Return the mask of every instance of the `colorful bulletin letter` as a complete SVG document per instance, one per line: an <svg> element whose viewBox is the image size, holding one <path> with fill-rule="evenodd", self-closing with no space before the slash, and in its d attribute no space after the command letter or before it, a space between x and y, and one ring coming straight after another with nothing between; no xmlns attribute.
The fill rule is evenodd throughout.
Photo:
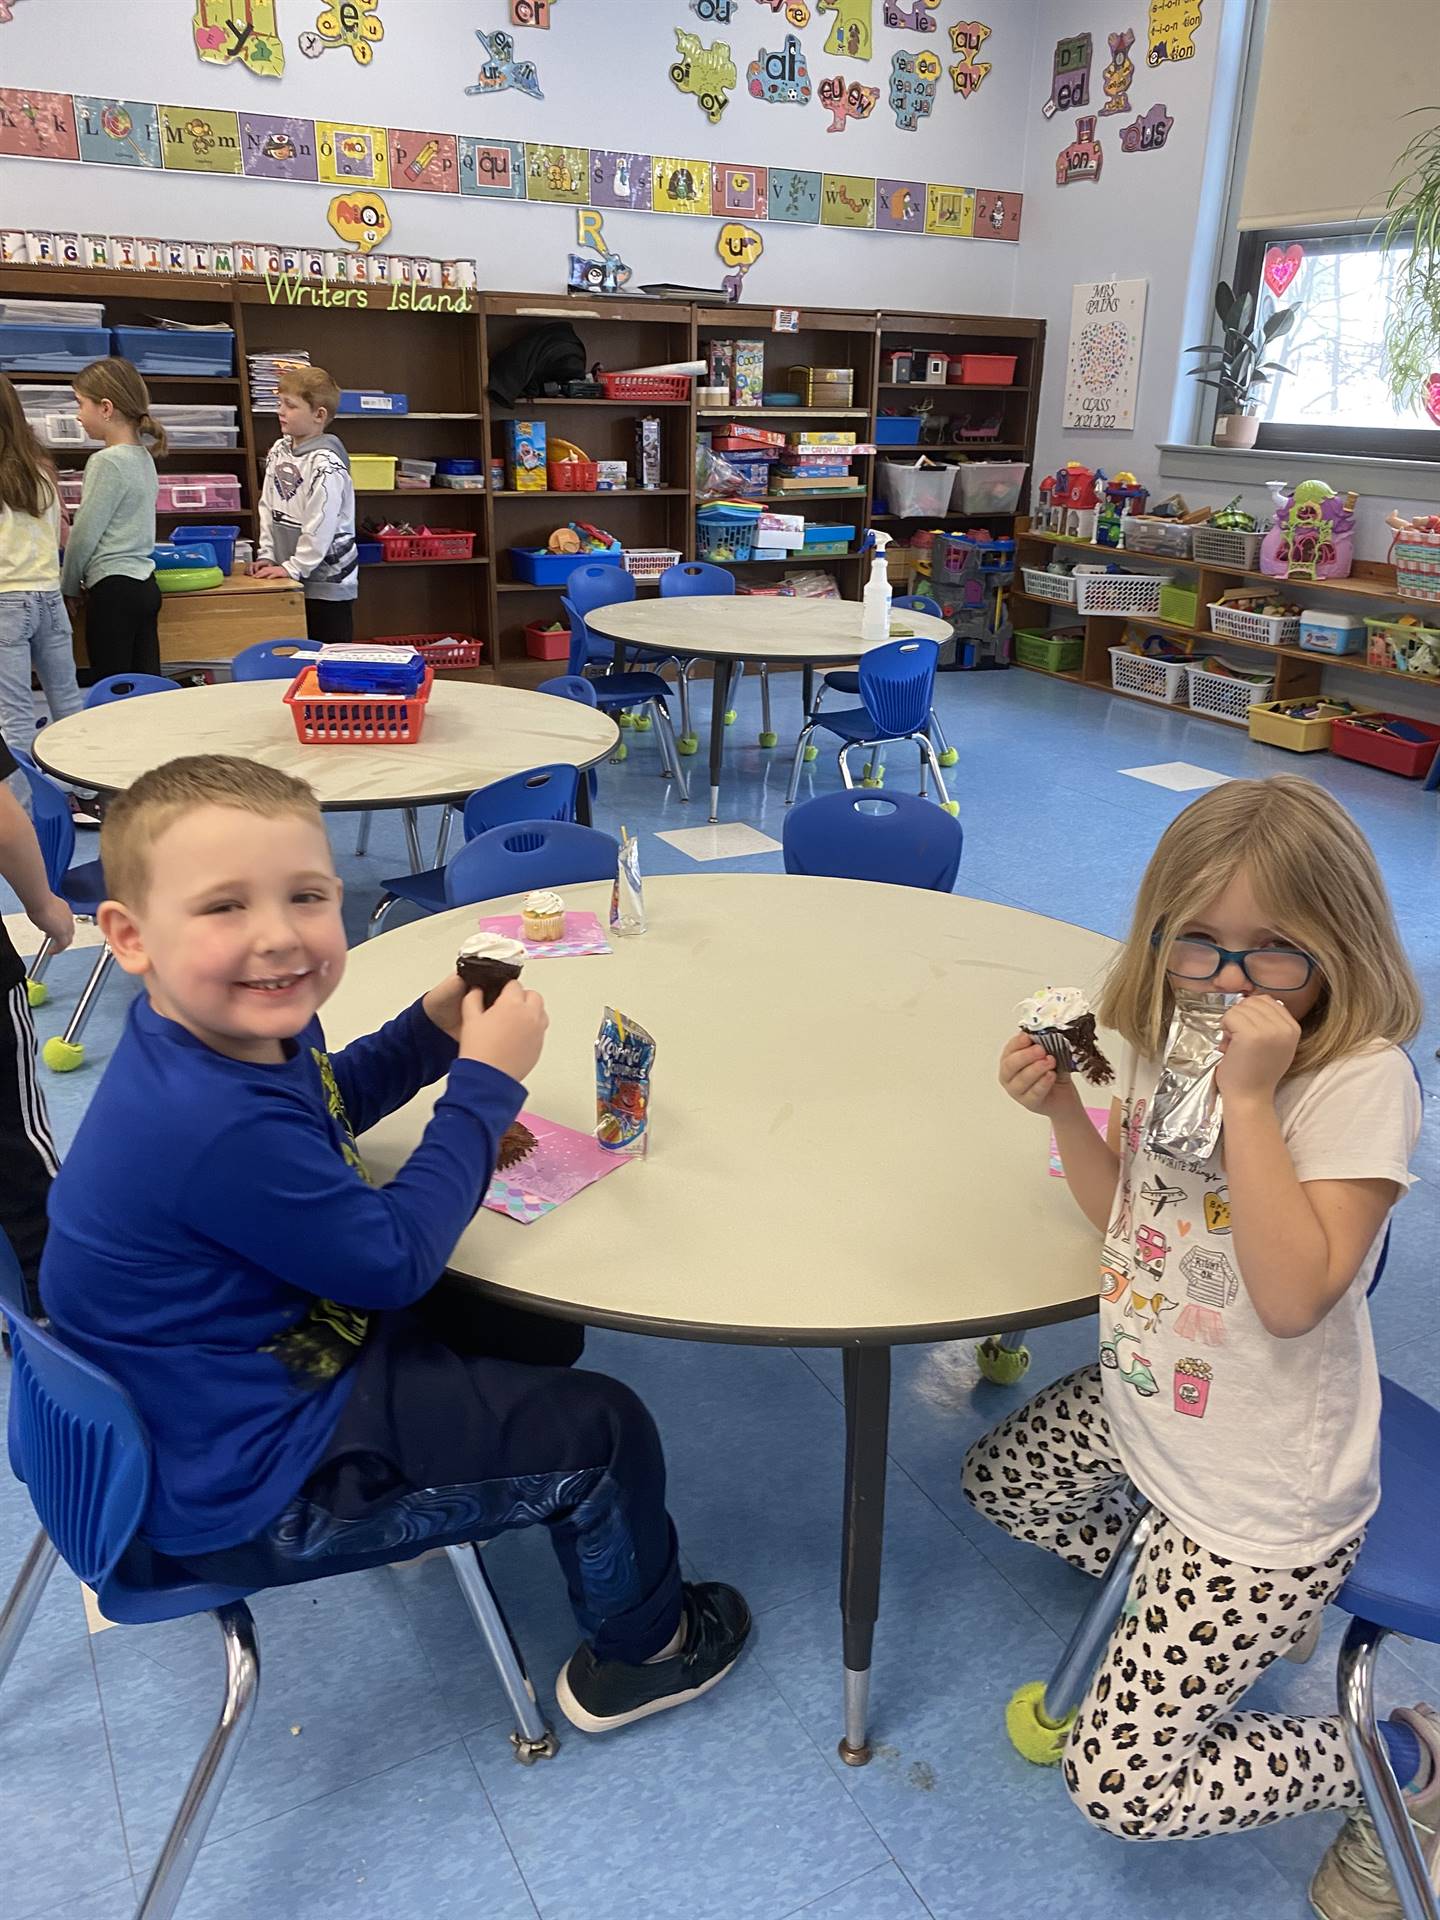
<svg viewBox="0 0 1440 1920"><path fill-rule="evenodd" d="M1148 0L1147 62L1152 68L1168 61L1183 61L1193 58L1195 53L1194 36L1202 22L1202 0Z"/></svg>
<svg viewBox="0 0 1440 1920"><path fill-rule="evenodd" d="M241 112L240 121L244 170L247 176L287 180L314 181L318 178L315 129L313 121Z"/></svg>
<svg viewBox="0 0 1440 1920"><path fill-rule="evenodd" d="M773 14L783 17L788 25L798 30L802 30L810 24L811 16L808 0L757 0L757 4L769 7Z"/></svg>
<svg viewBox="0 0 1440 1920"><path fill-rule="evenodd" d="M1134 80L1135 69L1131 54L1135 36L1132 29L1108 34L1110 59L1102 72L1102 86L1106 97L1104 105L1100 109L1100 116L1105 117L1132 110L1128 91Z"/></svg>
<svg viewBox="0 0 1440 1920"><path fill-rule="evenodd" d="M534 61L516 59L514 37L501 29L487 33L477 29L475 35L484 55L475 83L465 88L466 95L492 95L512 89L536 100L544 99Z"/></svg>
<svg viewBox="0 0 1440 1920"><path fill-rule="evenodd" d="M843 75L838 74L819 83L817 94L820 104L832 117L826 132L842 132L849 120L859 121L868 118L878 101L880 93L879 87L867 86L856 81L846 82Z"/></svg>
<svg viewBox="0 0 1440 1920"><path fill-rule="evenodd" d="M933 12L940 5L940 0L911 0L910 4L903 4L903 0L884 0L882 11L883 23L890 28L933 34L938 28Z"/></svg>
<svg viewBox="0 0 1440 1920"><path fill-rule="evenodd" d="M385 201L375 192L361 191L339 194L332 199L327 210L327 219L333 230L346 244L358 246L362 253L369 253L391 234L393 226Z"/></svg>
<svg viewBox="0 0 1440 1920"><path fill-rule="evenodd" d="M712 211L711 166L707 161L657 155L652 158L652 204L655 212L708 216Z"/></svg>
<svg viewBox="0 0 1440 1920"><path fill-rule="evenodd" d="M971 188L930 183L927 188L925 232L932 235L956 238L971 238L974 231L975 197Z"/></svg>
<svg viewBox="0 0 1440 1920"><path fill-rule="evenodd" d="M1057 157L1056 184L1063 187L1081 181L1099 181L1103 164L1103 151L1096 133L1096 116L1079 117L1076 123L1076 137Z"/></svg>
<svg viewBox="0 0 1440 1920"><path fill-rule="evenodd" d="M459 192L457 143L454 135L447 133L421 132L391 128L389 132L391 177L396 187L406 190L439 192L453 194Z"/></svg>
<svg viewBox="0 0 1440 1920"><path fill-rule="evenodd" d="M300 52L308 58L317 58L327 50L348 49L358 64L367 66L373 60L375 45L383 40L385 29L378 15L379 0L338 0L338 4L325 8L318 17L315 29L301 34L299 38Z"/></svg>
<svg viewBox="0 0 1440 1920"><path fill-rule="evenodd" d="M727 271L721 283L728 301L736 302L741 298L745 276L764 251L764 239L757 231L739 222L727 222L720 228L716 242L716 251Z"/></svg>
<svg viewBox="0 0 1440 1920"><path fill-rule="evenodd" d="M651 207L651 160L649 155L623 151L591 149L590 154L590 202L593 206L648 211Z"/></svg>
<svg viewBox="0 0 1440 1920"><path fill-rule="evenodd" d="M1157 151L1165 145L1174 122L1172 116L1168 114L1164 103L1159 103L1120 130L1121 151L1128 153Z"/></svg>
<svg viewBox="0 0 1440 1920"><path fill-rule="evenodd" d="M526 199L534 201L576 205L585 203L588 196L588 150L571 146L527 143L525 147Z"/></svg>
<svg viewBox="0 0 1440 1920"><path fill-rule="evenodd" d="M869 229L875 225L876 180L872 177L825 173L822 178L821 205L821 223L828 226Z"/></svg>
<svg viewBox="0 0 1440 1920"><path fill-rule="evenodd" d="M316 121L319 179L325 183L383 188L390 186L386 129L360 124Z"/></svg>
<svg viewBox="0 0 1440 1920"><path fill-rule="evenodd" d="M805 54L800 42L793 33L786 36L783 48L769 51L763 45L747 69L747 86L750 94L768 104L784 104L807 105L811 99L812 87Z"/></svg>
<svg viewBox="0 0 1440 1920"><path fill-rule="evenodd" d="M714 210L718 214L741 215L763 220L767 218L767 169L763 167L730 165L717 162L713 169Z"/></svg>
<svg viewBox="0 0 1440 1920"><path fill-rule="evenodd" d="M729 43L716 39L707 49L699 36L681 28L676 28L677 58L669 69L671 81L681 93L693 95L712 125L718 123L730 101L730 91L737 83L737 73Z"/></svg>
<svg viewBox="0 0 1440 1920"><path fill-rule="evenodd" d="M84 96L74 97L74 113L81 159L93 163L158 169L164 166L156 108L152 103Z"/></svg>
<svg viewBox="0 0 1440 1920"><path fill-rule="evenodd" d="M974 238L1014 241L1019 239L1023 195L1002 190L979 189L976 195L974 222Z"/></svg>
<svg viewBox="0 0 1440 1920"><path fill-rule="evenodd" d="M920 118L931 115L942 68L939 58L928 49L913 53L899 49L892 54L889 100L898 130L917 131Z"/></svg>
<svg viewBox="0 0 1440 1920"><path fill-rule="evenodd" d="M284 74L285 52L277 29L275 0L196 0L192 28L196 53L203 62L224 65L238 59L251 71L263 77L279 78Z"/></svg>
<svg viewBox="0 0 1440 1920"><path fill-rule="evenodd" d="M728 24L734 16L740 4L740 0L689 0L691 9L702 21L723 24Z"/></svg>
<svg viewBox="0 0 1440 1920"><path fill-rule="evenodd" d="M460 135L459 140L460 186L462 194L496 199L523 199L525 195L524 144L517 141L490 141L472 135Z"/></svg>
<svg viewBox="0 0 1440 1920"><path fill-rule="evenodd" d="M162 104L158 109L165 169L231 175L239 175L244 171L237 113Z"/></svg>
<svg viewBox="0 0 1440 1920"><path fill-rule="evenodd" d="M926 198L926 185L920 181L882 178L877 180L876 225L881 231L923 232Z"/></svg>
<svg viewBox="0 0 1440 1920"><path fill-rule="evenodd" d="M1056 45L1050 96L1042 107L1042 114L1048 120L1058 113L1070 113L1089 104L1089 85L1092 56L1092 37L1088 32L1059 41Z"/></svg>
<svg viewBox="0 0 1440 1920"><path fill-rule="evenodd" d="M1062 424L1067 428L1132 430L1147 288L1146 280L1081 283L1074 286Z"/></svg>
<svg viewBox="0 0 1440 1920"><path fill-rule="evenodd" d="M857 59L867 60L872 57L872 22L873 0L815 0L817 14L833 13L834 17L824 47L826 53Z"/></svg>
<svg viewBox="0 0 1440 1920"><path fill-rule="evenodd" d="M768 218L772 221L803 224L818 224L820 216L821 174L807 170L771 167L768 176Z"/></svg>
<svg viewBox="0 0 1440 1920"><path fill-rule="evenodd" d="M959 57L949 69L954 92L967 100L975 93L991 70L991 63L978 61L978 56L984 42L991 34L991 28L980 20L956 22L949 30L952 49Z"/></svg>
<svg viewBox="0 0 1440 1920"><path fill-rule="evenodd" d="M509 0L510 25L518 27L528 27L547 30L551 27L551 10L554 0Z"/></svg>
<svg viewBox="0 0 1440 1920"><path fill-rule="evenodd" d="M80 156L70 94L0 87L0 155L59 160L78 160Z"/></svg>

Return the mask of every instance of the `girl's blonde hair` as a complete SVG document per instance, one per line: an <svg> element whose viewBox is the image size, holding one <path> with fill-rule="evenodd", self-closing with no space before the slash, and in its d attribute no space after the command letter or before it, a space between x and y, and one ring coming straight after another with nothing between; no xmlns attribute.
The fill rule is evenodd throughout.
<svg viewBox="0 0 1440 1920"><path fill-rule="evenodd" d="M16 390L8 378L0 375L0 509L40 518L48 511L57 492L52 464L38 443L27 421Z"/></svg>
<svg viewBox="0 0 1440 1920"><path fill-rule="evenodd" d="M1128 938L1107 977L1097 1012L1099 1020L1151 1059L1162 1055L1173 1004L1166 968L1175 938L1202 916L1241 870L1274 928L1313 956L1324 979L1321 997L1305 1021L1291 1073L1313 1071L1378 1040L1402 1045L1416 1035L1422 1014L1419 991L1396 929L1389 898L1372 849L1350 816L1325 790L1303 778L1289 774L1217 786L1184 810L1167 828L1145 872Z"/></svg>
<svg viewBox="0 0 1440 1920"><path fill-rule="evenodd" d="M97 403L109 400L117 414L133 423L142 441L148 441L153 454L158 457L166 452L168 442L164 431L150 415L150 400L144 380L132 363L118 357L94 361L73 378L72 385L77 392Z"/></svg>

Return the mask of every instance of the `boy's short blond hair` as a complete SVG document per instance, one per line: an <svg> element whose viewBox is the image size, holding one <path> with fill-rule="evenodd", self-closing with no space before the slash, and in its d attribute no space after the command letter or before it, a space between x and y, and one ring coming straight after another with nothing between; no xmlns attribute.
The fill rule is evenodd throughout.
<svg viewBox="0 0 1440 1920"><path fill-rule="evenodd" d="M288 368L280 373L277 383L277 391L305 401L313 410L323 408L332 422L336 416L339 404L340 390L335 380L325 369L315 366Z"/></svg>
<svg viewBox="0 0 1440 1920"><path fill-rule="evenodd" d="M144 774L105 810L101 834L101 857L108 895L134 912L143 907L150 882L150 850L157 839L181 816L205 805L224 807L266 818L297 816L323 828L320 807L308 783L258 763L224 755L197 755L175 759Z"/></svg>

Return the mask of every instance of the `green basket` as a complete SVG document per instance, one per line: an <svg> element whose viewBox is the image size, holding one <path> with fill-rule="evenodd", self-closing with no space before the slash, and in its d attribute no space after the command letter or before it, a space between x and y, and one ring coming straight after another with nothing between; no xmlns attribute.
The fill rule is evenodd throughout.
<svg viewBox="0 0 1440 1920"><path fill-rule="evenodd" d="M1077 672L1083 663L1084 636L1017 629L1014 635L1015 658L1019 665L1041 671L1056 673Z"/></svg>
<svg viewBox="0 0 1440 1920"><path fill-rule="evenodd" d="M1193 629L1196 625L1198 610L1198 590L1168 585L1161 588L1160 601L1160 618L1173 624Z"/></svg>

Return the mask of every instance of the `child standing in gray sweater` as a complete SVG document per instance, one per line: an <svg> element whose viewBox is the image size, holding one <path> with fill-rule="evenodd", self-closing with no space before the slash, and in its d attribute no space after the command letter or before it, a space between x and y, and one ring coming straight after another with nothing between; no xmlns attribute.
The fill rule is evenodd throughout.
<svg viewBox="0 0 1440 1920"><path fill-rule="evenodd" d="M97 679L124 673L160 674L158 619L161 603L154 563L158 483L153 455L166 452L165 432L151 419L148 390L133 364L115 358L92 362L73 381L81 424L89 437L105 443L87 462L83 491L67 544L61 583L66 598L72 601L85 591L85 636L90 665Z"/></svg>

